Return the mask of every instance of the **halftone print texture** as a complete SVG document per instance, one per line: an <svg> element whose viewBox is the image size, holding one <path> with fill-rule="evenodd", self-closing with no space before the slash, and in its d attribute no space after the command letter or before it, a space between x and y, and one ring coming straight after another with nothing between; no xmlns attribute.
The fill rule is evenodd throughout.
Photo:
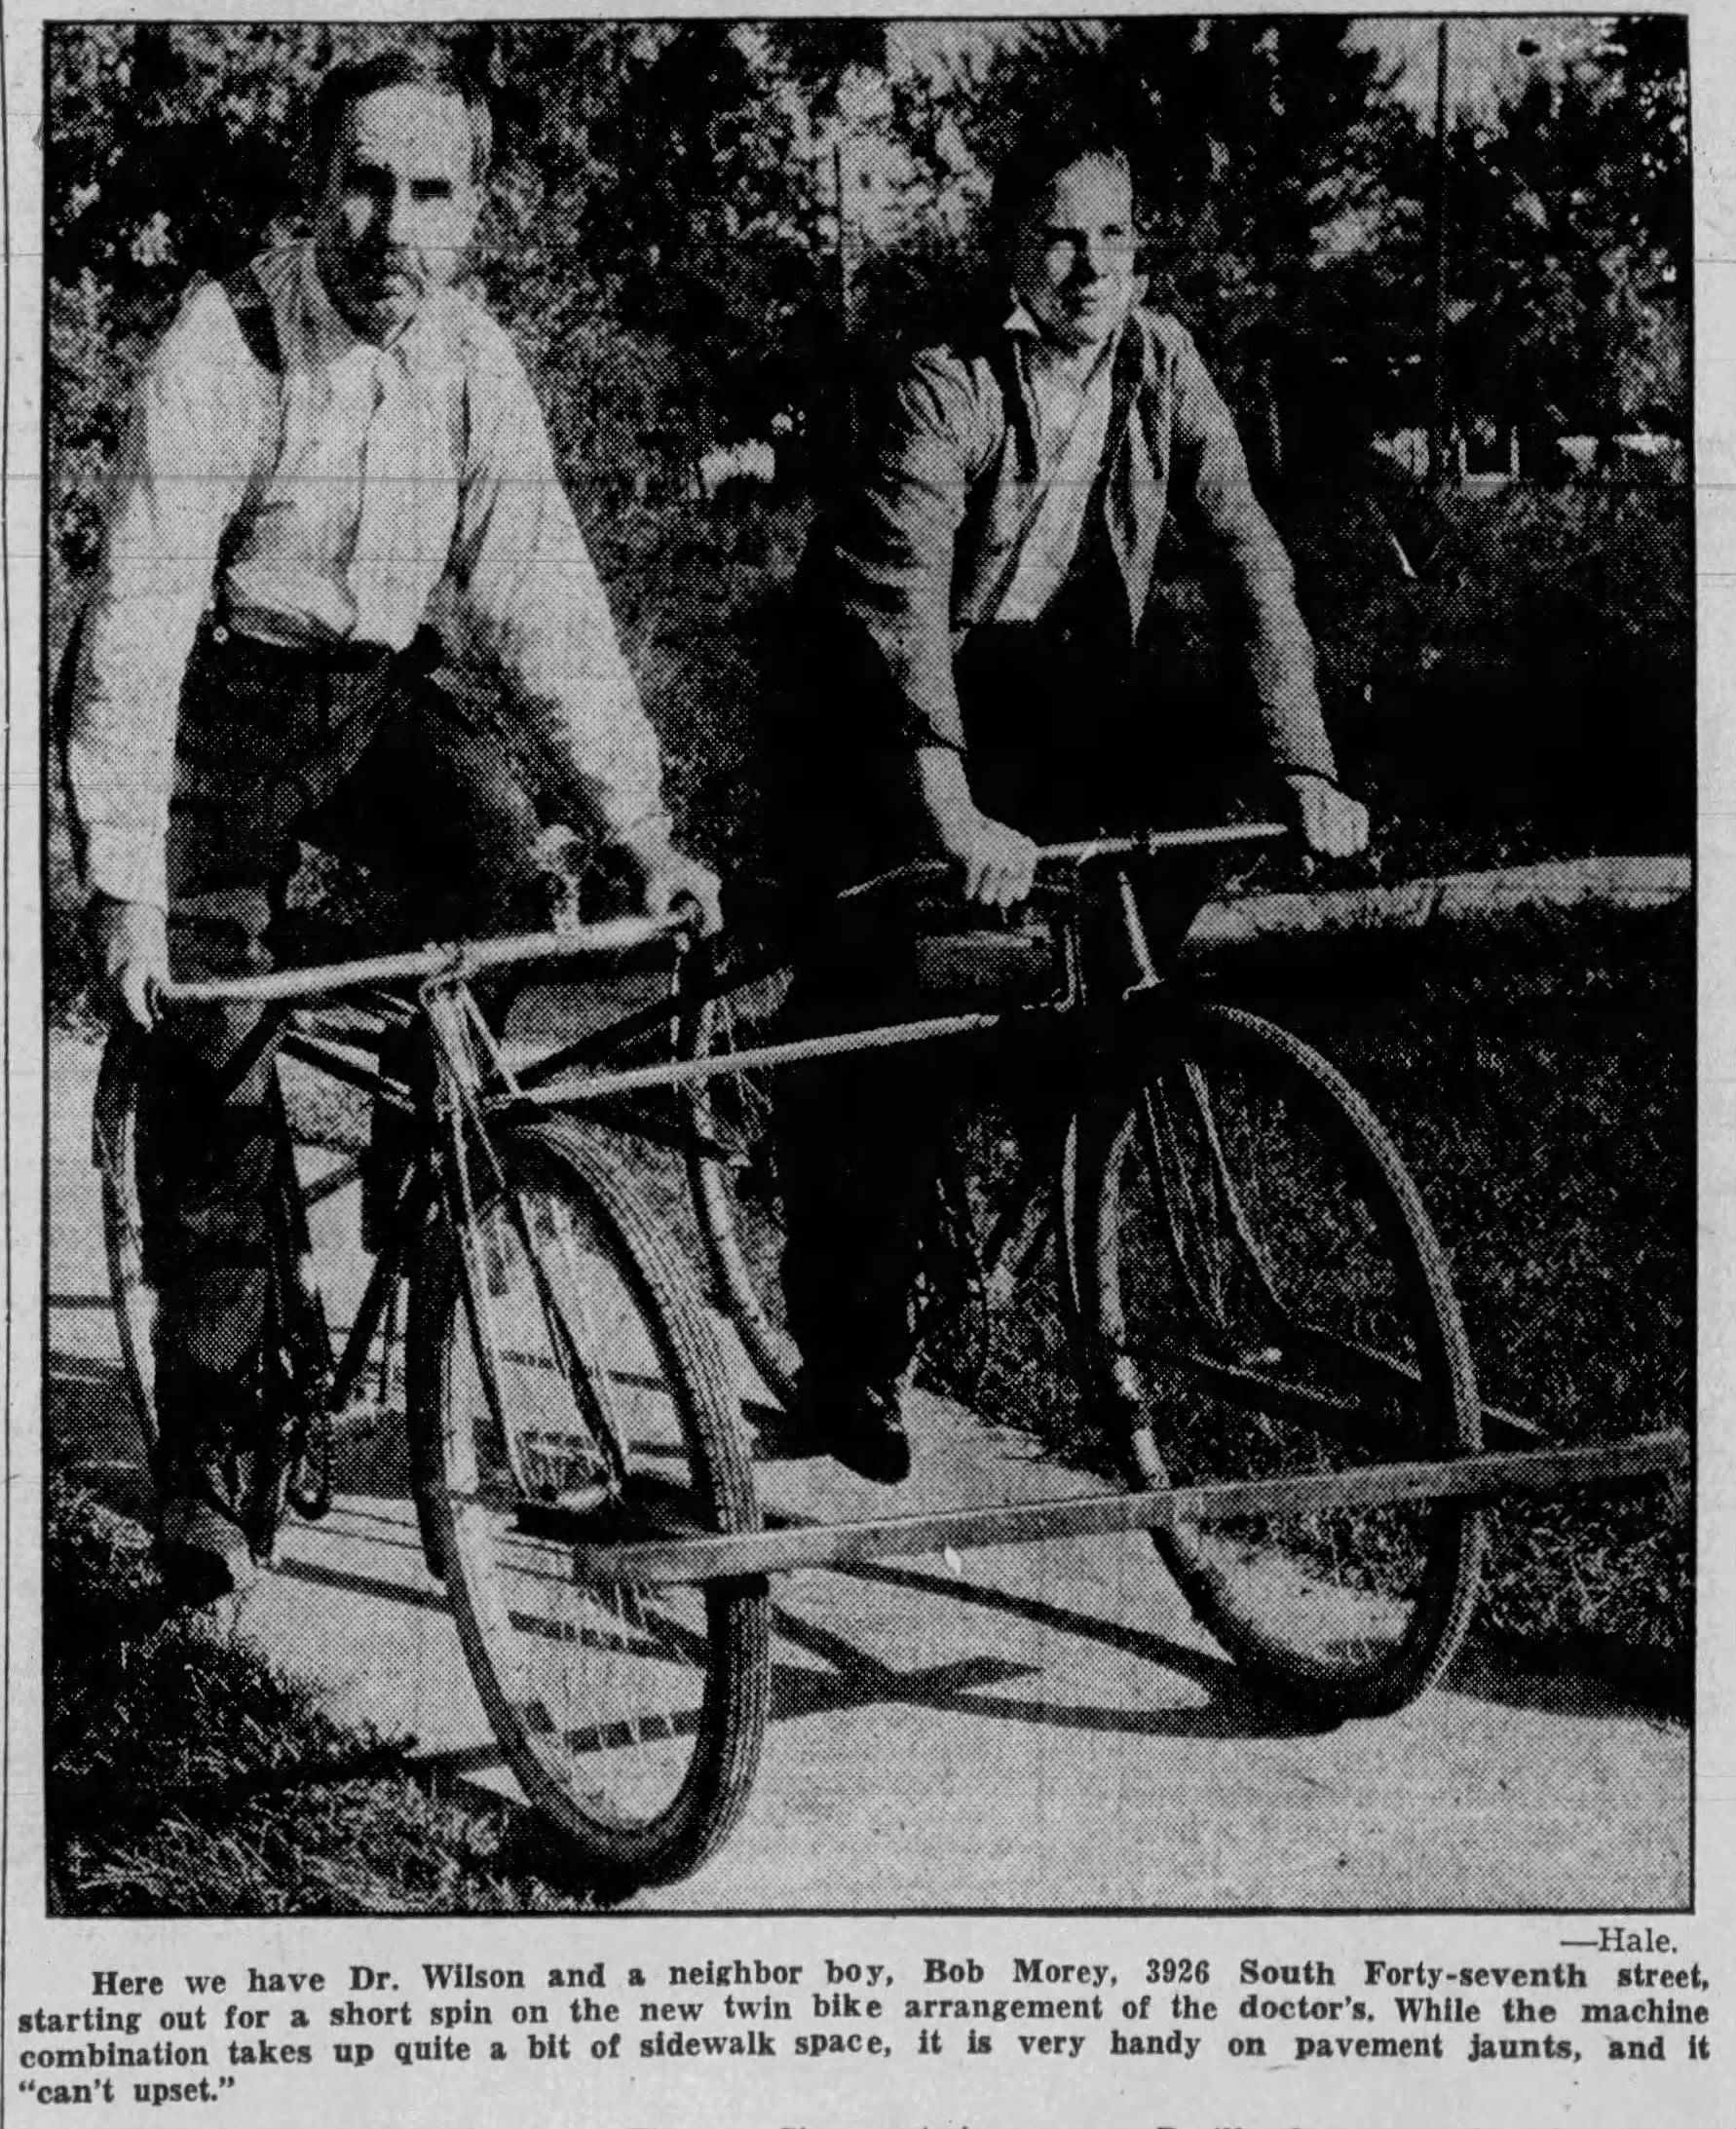
<svg viewBox="0 0 1736 2129"><path fill-rule="evenodd" d="M1693 1556L1680 1443L1693 1419L1693 600L1687 48L1679 18L921 22L49 25L46 95L51 758L44 868L51 1070L45 1623L52 1907L91 1915L644 1910L1655 1910L1688 1905ZM288 1001L208 997L119 1034L86 946L89 897L167 910L173 979L246 978L625 913L672 842L726 876L720 938L484 972L455 960ZM965 910L946 878L829 905L841 886L952 846L917 805L919 754L946 756L974 811L1038 842L1310 816L1367 850L1334 860L1284 840L1050 867L1029 911ZM346 156L425 193L448 159L450 257L345 219ZM837 1458L828 1413L877 1378L901 1402L912 1476L876 1486ZM333 67L407 50L450 63L377 70L326 171L306 168L308 97ZM1579 1460L1540 1492L1444 1497L1454 1463L1561 1450ZM469 233L469 144L450 66L492 104L493 157ZM561 825L594 862L572 893L542 861Z"/></svg>

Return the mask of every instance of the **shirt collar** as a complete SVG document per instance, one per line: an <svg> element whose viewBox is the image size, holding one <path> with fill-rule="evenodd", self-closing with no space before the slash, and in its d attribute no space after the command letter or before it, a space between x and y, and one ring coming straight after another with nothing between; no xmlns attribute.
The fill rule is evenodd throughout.
<svg viewBox="0 0 1736 2129"><path fill-rule="evenodd" d="M1033 349L1042 338L1040 327L1021 300L1015 296L1011 298L1010 307L1002 322L1002 330L1011 336L1027 361ZM1129 338L1131 314L1117 327L1114 335L1098 353L1086 375L1092 379L1116 366L1123 347Z"/></svg>
<svg viewBox="0 0 1736 2129"><path fill-rule="evenodd" d="M362 348L372 355L394 356L412 376L432 377L450 362L452 350L447 319L452 298L449 290L439 289L396 340L383 347L359 335L337 310L318 271L313 242L307 239L298 247L297 279L308 355L314 362L333 365Z"/></svg>

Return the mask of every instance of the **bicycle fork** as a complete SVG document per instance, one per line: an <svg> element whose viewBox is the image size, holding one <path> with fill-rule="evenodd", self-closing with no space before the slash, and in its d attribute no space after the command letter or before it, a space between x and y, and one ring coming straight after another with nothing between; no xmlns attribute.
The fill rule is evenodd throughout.
<svg viewBox="0 0 1736 2129"><path fill-rule="evenodd" d="M520 1091L472 998L458 977L434 977L423 988L422 1001L434 1037L436 1065L434 1098L443 1195L457 1243L464 1303L487 1410L524 1501L540 1501L548 1491L531 1472L499 1369L500 1342L482 1220L488 1203L500 1203L528 1268L555 1363L603 1456L609 1493L623 1491L627 1478L626 1439L613 1407L604 1341L590 1317L586 1282L578 1263L569 1260L563 1285L572 1305L564 1307L519 1191L506 1173L488 1132L483 1105L483 1086L492 1079L510 1097Z"/></svg>

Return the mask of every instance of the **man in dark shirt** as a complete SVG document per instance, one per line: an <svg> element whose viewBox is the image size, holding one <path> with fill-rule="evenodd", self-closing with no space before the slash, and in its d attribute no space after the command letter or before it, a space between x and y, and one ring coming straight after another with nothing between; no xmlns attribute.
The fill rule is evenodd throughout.
<svg viewBox="0 0 1736 2129"><path fill-rule="evenodd" d="M803 652L826 718L811 717L781 765L786 867L811 886L834 886L927 852L952 858L970 901L1009 909L1030 894L1039 839L1211 817L1230 786L1264 766L1313 852L1348 855L1367 842L1366 811L1338 785L1289 560L1253 492L1232 419L1180 323L1139 306L1133 189L1126 153L1099 128L1049 123L997 175L991 212L1001 278L991 304L908 358L867 437L860 478L818 531L806 561ZM779 1162L788 1225L784 1296L805 1370L787 1436L889 1484L909 1470L898 1392L914 1350L911 1311L923 1219L945 1128L945 1086L928 1057L884 1052L790 1076L778 1103ZM1156 569L1159 539L1168 522L1220 588L1252 686L1258 725L1176 690ZM798 1015L896 994L900 955L889 939L833 944L793 1003Z"/></svg>

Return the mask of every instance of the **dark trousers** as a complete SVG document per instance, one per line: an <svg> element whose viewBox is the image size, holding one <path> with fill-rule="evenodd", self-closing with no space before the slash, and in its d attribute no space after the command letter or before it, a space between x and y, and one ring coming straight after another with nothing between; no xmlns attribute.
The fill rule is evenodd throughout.
<svg viewBox="0 0 1736 2129"><path fill-rule="evenodd" d="M788 1240L781 1265L788 1323L808 1368L837 1378L887 1381L904 1373L914 1356L913 1300L939 1165L957 1110L990 1090L1028 1128L1038 1128L1055 1091L962 1039L827 1059L778 1075L774 1122ZM967 780L979 808L1045 843L1138 827L1196 825L1222 818L1250 760L1248 729L1220 701L1191 694L1162 656L1101 646L1104 636L1039 624L980 629L960 657L957 677L965 721ZM817 742L808 763L785 761L780 786L787 816L776 847L813 907L823 908L825 891L918 855L918 824L897 756L828 756ZM877 899L866 912L809 924L787 1011L792 1034L859 1027L934 1012L915 996L917 952L895 903ZM1179 943L1219 874L1215 858L1191 855L1162 862L1141 893L1143 930L1159 961ZM1104 933L1085 942L1101 988L1133 978L1109 911Z"/></svg>
<svg viewBox="0 0 1736 2129"><path fill-rule="evenodd" d="M180 979L258 973L273 965L270 933L305 841L362 861L396 893L419 937L448 937L507 920L534 877L527 854L540 826L535 804L496 736L469 718L417 660L382 652L328 655L283 651L224 630L206 630L191 664L181 703L168 849L171 969ZM268 1300L268 1198L279 1133L273 1045L260 1042L261 1007L231 1005L175 1008L150 1040L141 1103L138 1165L147 1274L157 1291L156 1358L162 1439L159 1487L233 1500L235 1459L257 1429L261 1391L260 1349Z"/></svg>

